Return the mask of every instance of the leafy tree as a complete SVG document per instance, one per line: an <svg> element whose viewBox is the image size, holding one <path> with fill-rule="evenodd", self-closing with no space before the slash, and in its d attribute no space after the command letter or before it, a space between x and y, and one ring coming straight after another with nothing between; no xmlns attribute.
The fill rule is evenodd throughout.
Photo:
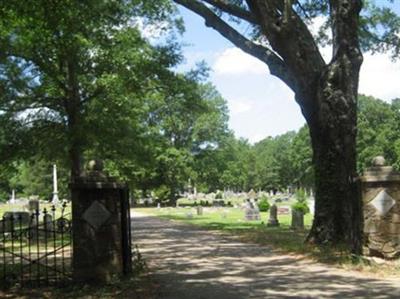
<svg viewBox="0 0 400 299"><path fill-rule="evenodd" d="M371 166L372 159L376 156L381 155L385 156L388 164L394 164L398 156L396 152L396 146L394 146L398 141L400 136L398 132L399 124L396 119L396 114L391 105L375 98L362 95L360 95L358 105L358 135L357 139L358 167L360 172L365 169L365 167Z"/></svg>
<svg viewBox="0 0 400 299"><path fill-rule="evenodd" d="M17 164L15 175L10 180L11 187L24 195L22 196L28 197L36 194L40 199L47 200L52 200L53 184L53 164L37 157L32 157L28 160L22 161ZM57 170L59 198L65 198L68 194L68 187L69 177L67 169L63 168L58 165Z"/></svg>
<svg viewBox="0 0 400 299"><path fill-rule="evenodd" d="M138 1L56 1L30 0L23 2L1 1L0 18L0 83L2 92L0 109L29 129L33 139L33 145L48 155L58 153L59 158L68 156L72 176L80 174L84 152L92 147L91 141L100 137L120 137L127 124L125 109L129 102L130 108L136 104L136 111L128 109L132 116L138 116L142 101L151 89L157 88L154 83L167 72L166 70L177 62L179 57L174 50L176 45L153 47L141 37L138 28L133 23L134 17L142 16L141 21L164 20L170 11L171 5L164 1L159 3L161 8ZM141 132L140 128L134 129L130 127L131 133ZM115 125L105 119L116 119ZM139 128L140 120L135 125ZM99 128L100 135L94 128Z"/></svg>
<svg viewBox="0 0 400 299"><path fill-rule="evenodd" d="M289 164L292 171L294 175L294 179L292 183L299 187L306 188L314 188L314 171L312 161L312 152L311 143L308 126L306 124L298 131L296 135L293 139L290 147L289 154Z"/></svg>
<svg viewBox="0 0 400 299"><path fill-rule="evenodd" d="M281 79L294 91L296 99L309 126L312 144L316 195L316 211L313 225L307 240L320 244L333 243L345 243L354 252L361 253L361 220L362 216L361 201L358 197L351 178L356 176L356 109L359 72L362 61L359 39L360 23L359 17L363 1L294 1L290 0L280 1L265 0L260 1L178 0L174 1L184 6L198 14L205 19L206 25L216 30L238 47L267 64L271 73ZM321 13L327 15L332 33L333 56L329 64L324 61L313 36L307 26L309 15L314 16ZM254 29L254 35L250 36L239 32L236 26L231 23L236 20L241 20L251 25Z"/></svg>

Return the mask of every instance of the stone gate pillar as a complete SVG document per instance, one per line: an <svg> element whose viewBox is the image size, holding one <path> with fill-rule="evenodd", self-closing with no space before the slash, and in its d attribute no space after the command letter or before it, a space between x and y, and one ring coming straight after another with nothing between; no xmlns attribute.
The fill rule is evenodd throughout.
<svg viewBox="0 0 400 299"><path fill-rule="evenodd" d="M361 188L363 204L364 220L364 244L365 254L388 258L394 258L400 256L400 173L393 170L392 166L385 166L385 159L380 156L373 159L373 166L367 169L361 178Z"/></svg>
<svg viewBox="0 0 400 299"><path fill-rule="evenodd" d="M73 254L72 263L74 280L82 282L101 283L110 281L112 277L120 275L126 272L126 262L130 263L130 232L126 231L129 227L129 217L126 217L125 211L128 207L124 206L124 196L127 197L127 188L125 184L119 183L114 179L105 175L102 170L102 163L99 161L91 161L89 164L89 170L85 175L75 178L74 182L70 184L72 200L73 242ZM128 245L129 248L124 248Z"/></svg>

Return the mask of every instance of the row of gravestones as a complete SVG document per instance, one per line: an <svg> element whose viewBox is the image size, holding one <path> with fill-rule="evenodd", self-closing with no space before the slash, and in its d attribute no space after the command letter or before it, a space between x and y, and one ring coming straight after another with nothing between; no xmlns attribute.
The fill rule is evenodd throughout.
<svg viewBox="0 0 400 299"><path fill-rule="evenodd" d="M299 210L292 209L292 213L291 226L292 229L304 229L304 213L301 211L297 211ZM267 225L271 227L278 226L280 225L278 218L278 209L277 207L274 203L270 208L270 213Z"/></svg>
<svg viewBox="0 0 400 299"><path fill-rule="evenodd" d="M291 225L292 229L304 229L304 213L300 211L292 209L292 218ZM270 208L270 213L267 225L271 227L275 227L280 225L278 218L278 208L274 203ZM245 209L245 219L249 221L254 220L260 220L260 213L259 209L249 205ZM203 206L196 206L196 214L199 216L203 215Z"/></svg>
<svg viewBox="0 0 400 299"><path fill-rule="evenodd" d="M9 232L20 227L24 226L28 226L32 227L37 225L37 217L31 215L39 211L40 205L38 200L30 200L28 203L28 211L8 211L4 212L2 220L0 227L0 232ZM49 230L53 230L53 215L45 213L43 216L43 222L45 226Z"/></svg>

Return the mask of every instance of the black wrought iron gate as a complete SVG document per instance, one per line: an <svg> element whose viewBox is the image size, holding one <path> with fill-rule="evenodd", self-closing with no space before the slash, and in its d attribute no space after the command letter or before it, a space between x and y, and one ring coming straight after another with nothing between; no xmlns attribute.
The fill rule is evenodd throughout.
<svg viewBox="0 0 400 299"><path fill-rule="evenodd" d="M67 204L65 203L58 208L54 206L41 211L37 210L30 214L23 212L6 212L0 221L0 286L4 288L17 285L22 286L36 286L49 285L55 283L60 283L62 284L71 279L71 256L72 258L71 216L67 209Z"/></svg>

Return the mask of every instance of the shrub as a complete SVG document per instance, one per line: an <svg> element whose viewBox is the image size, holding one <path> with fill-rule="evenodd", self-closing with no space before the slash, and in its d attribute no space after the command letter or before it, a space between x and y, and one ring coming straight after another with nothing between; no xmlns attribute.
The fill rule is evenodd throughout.
<svg viewBox="0 0 400 299"><path fill-rule="evenodd" d="M259 210L262 212L267 212L269 210L270 206L269 202L268 201L267 197L263 196L263 198L262 196L258 203Z"/></svg>
<svg viewBox="0 0 400 299"><path fill-rule="evenodd" d="M293 210L295 210L303 212L303 214L306 214L310 212L310 210L306 202L300 202L298 201L296 202L291 206Z"/></svg>
<svg viewBox="0 0 400 299"><path fill-rule="evenodd" d="M158 199L157 202L161 202L166 201L170 199L171 195L170 189L165 185L162 185L160 186L154 190L154 194L157 199Z"/></svg>
<svg viewBox="0 0 400 299"><path fill-rule="evenodd" d="M295 195L297 202L305 202L307 201L307 197L306 193L304 189L301 188L296 191Z"/></svg>
<svg viewBox="0 0 400 299"><path fill-rule="evenodd" d="M215 199L223 199L223 193L220 191L218 191L215 196Z"/></svg>

